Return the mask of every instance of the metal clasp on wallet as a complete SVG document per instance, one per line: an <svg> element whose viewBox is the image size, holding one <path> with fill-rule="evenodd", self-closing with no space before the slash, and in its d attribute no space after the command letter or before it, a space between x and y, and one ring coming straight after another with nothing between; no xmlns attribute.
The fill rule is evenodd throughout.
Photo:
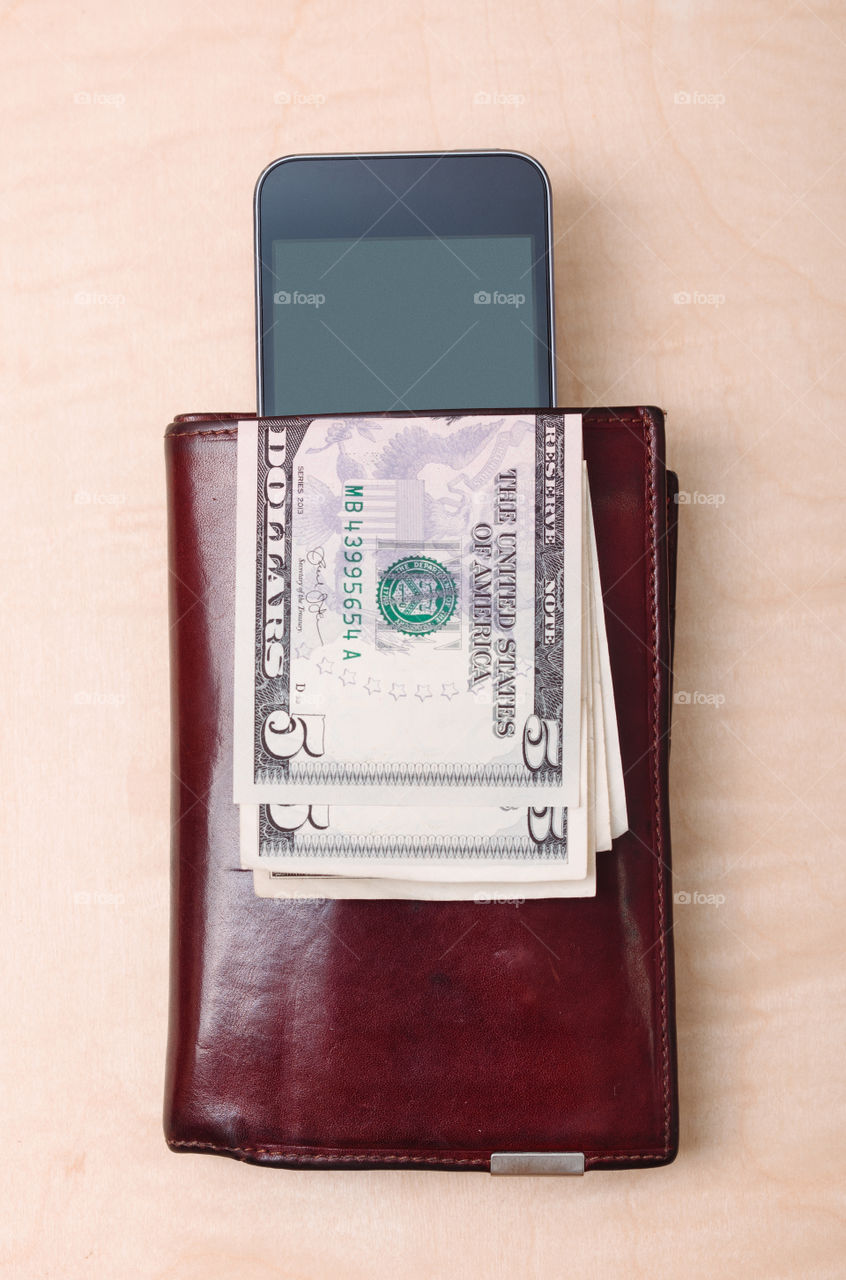
<svg viewBox="0 0 846 1280"><path fill-rule="evenodd" d="M582 1152L495 1152L491 1154L490 1171L491 1175L518 1176L522 1175L535 1176L582 1176L585 1171L585 1158Z"/></svg>

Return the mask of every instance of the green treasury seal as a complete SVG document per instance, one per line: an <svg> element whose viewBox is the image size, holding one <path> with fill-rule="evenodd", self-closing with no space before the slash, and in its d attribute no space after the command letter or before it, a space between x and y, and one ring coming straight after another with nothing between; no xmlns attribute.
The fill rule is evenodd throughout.
<svg viewBox="0 0 846 1280"><path fill-rule="evenodd" d="M402 633L418 636L426 636L441 628L453 615L457 601L457 586L452 573L436 560L426 556L407 556L395 562L381 574L377 588L377 600L380 612L388 624Z"/></svg>

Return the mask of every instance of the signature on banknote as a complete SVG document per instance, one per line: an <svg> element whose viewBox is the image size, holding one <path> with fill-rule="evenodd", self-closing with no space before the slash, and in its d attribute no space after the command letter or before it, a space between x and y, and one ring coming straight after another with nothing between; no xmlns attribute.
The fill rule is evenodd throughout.
<svg viewBox="0 0 846 1280"><path fill-rule="evenodd" d="M305 611L314 617L316 634L320 645L324 643L323 637L321 633L320 624L326 613L326 602L328 598L328 593L323 573L326 569L326 561L324 549L321 545L308 551L305 559L307 564L313 567L314 573L311 585L305 592L304 599Z"/></svg>

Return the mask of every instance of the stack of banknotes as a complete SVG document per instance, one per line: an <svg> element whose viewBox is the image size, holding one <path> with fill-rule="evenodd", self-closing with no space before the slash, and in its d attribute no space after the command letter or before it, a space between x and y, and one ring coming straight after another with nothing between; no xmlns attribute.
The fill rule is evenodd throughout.
<svg viewBox="0 0 846 1280"><path fill-rule="evenodd" d="M260 897L467 899L486 901L594 895L597 857L627 826L625 793L589 489L582 457L582 422L579 414L503 411L445 416L368 415L243 421L238 432L234 799L241 809L240 859Z"/></svg>

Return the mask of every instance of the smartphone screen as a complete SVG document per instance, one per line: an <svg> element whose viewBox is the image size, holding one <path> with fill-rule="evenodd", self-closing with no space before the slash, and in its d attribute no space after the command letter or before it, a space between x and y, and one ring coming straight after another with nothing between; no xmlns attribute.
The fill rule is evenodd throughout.
<svg viewBox="0 0 846 1280"><path fill-rule="evenodd" d="M257 264L260 408L265 415L478 408L541 407L553 402L549 184L537 163L512 153L449 153L442 155L292 158L266 170L257 190Z"/></svg>

